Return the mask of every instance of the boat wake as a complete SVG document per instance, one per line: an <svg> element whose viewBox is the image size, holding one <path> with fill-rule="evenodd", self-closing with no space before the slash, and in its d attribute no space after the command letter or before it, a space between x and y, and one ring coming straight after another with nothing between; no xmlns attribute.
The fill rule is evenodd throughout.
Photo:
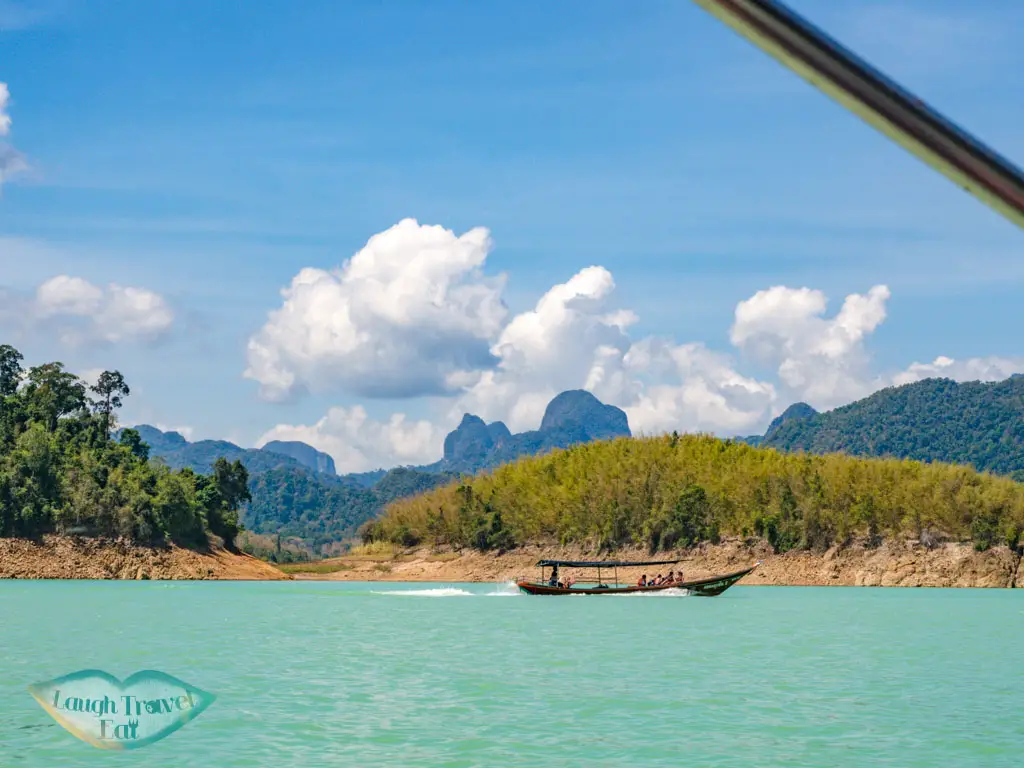
<svg viewBox="0 0 1024 768"><path fill-rule="evenodd" d="M691 594L687 589L681 588L669 588L663 590L647 592L634 592L626 593L617 596L626 597L641 597L645 598L664 597L687 597Z"/></svg>
<svg viewBox="0 0 1024 768"><path fill-rule="evenodd" d="M475 592L456 587L439 587L419 589L389 590L372 590L371 594L425 597L462 597L466 596L507 597L519 596L521 593L513 580L501 583L495 584L493 591L485 592Z"/></svg>
<svg viewBox="0 0 1024 768"><path fill-rule="evenodd" d="M514 581L509 580L496 586L494 591L486 593L486 596L497 597L510 597L521 596L522 593Z"/></svg>
<svg viewBox="0 0 1024 768"><path fill-rule="evenodd" d="M372 591L373 594L427 597L450 597L473 596L474 593L458 588L432 588L428 589L397 590L379 591Z"/></svg>

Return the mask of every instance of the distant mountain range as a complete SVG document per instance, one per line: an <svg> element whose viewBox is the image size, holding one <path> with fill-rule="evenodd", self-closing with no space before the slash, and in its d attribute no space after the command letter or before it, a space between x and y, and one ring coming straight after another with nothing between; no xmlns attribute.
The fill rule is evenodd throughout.
<svg viewBox="0 0 1024 768"><path fill-rule="evenodd" d="M433 464L416 467L403 467L337 476L332 457L302 442L273 441L258 449L246 449L226 441L212 440L190 442L177 432L164 432L147 424L134 427L151 449L151 456L161 458L172 468L190 467L197 472L208 473L218 456L240 461L249 469L252 501L243 512L243 523L254 532L301 538L313 548L351 535L362 522L375 516L389 501L422 492L465 474L470 474L511 461L523 455L533 455L579 443L630 435L627 417L621 409L604 404L587 391L575 390L561 393L550 402L538 430L514 434L501 422L486 423L478 417L466 413L458 427L445 438L442 458Z"/></svg>
<svg viewBox="0 0 1024 768"><path fill-rule="evenodd" d="M178 432L164 432L149 425L138 425L134 427L151 449L151 455L160 457L173 469L188 467L199 473L209 473L216 458L223 457L231 461L238 459L253 473L263 472L280 467L304 467L315 472L324 472L335 475L333 458L303 443L275 441L259 449L244 449L231 442L219 440L188 441ZM329 470L319 468L329 466Z"/></svg>
<svg viewBox="0 0 1024 768"><path fill-rule="evenodd" d="M175 468L188 466L207 473L217 456L241 460L250 471L252 499L242 518L250 531L299 537L315 549L353 534L360 524L373 517L390 501L424 491L468 473L472 474L516 459L579 443L631 435L625 412L603 403L584 390L562 392L549 403L538 430L514 434L501 422L488 422L466 413L457 428L446 436L441 459L429 465L378 470L337 476L332 458L302 442L271 442L259 449L246 449L225 441L208 440L191 443L176 432L164 432L146 425L136 427L155 455ZM780 450L895 457L966 464L1024 481L1024 377L1017 375L998 383L958 383L945 379L931 379L880 391L867 398L823 414L803 402L793 405L771 423L765 434L740 438L744 442Z"/></svg>
<svg viewBox="0 0 1024 768"><path fill-rule="evenodd" d="M842 452L862 456L887 456L927 461L939 461L970 465L979 470L1010 475L1024 482L1024 376L1016 374L1005 380L993 383L977 382L958 383L948 379L929 379L898 387L887 388L859 401L831 411L819 413L804 403L796 403L773 421L764 435L740 438L747 443L781 450L820 453Z"/></svg>
<svg viewBox="0 0 1024 768"><path fill-rule="evenodd" d="M547 406L539 430L512 434L504 423L499 421L487 424L477 416L465 414L459 426L445 437L443 458L439 462L415 468L424 472L448 472L474 474L481 470L510 462L523 455L536 455L558 448L565 448L575 444L631 435L626 414L619 408L601 403L595 396L585 390L570 390L557 395Z"/></svg>
<svg viewBox="0 0 1024 768"><path fill-rule="evenodd" d="M314 471L335 475L336 471L334 460L329 454L319 451L305 443L297 441L271 441L260 447L262 451L288 456Z"/></svg>

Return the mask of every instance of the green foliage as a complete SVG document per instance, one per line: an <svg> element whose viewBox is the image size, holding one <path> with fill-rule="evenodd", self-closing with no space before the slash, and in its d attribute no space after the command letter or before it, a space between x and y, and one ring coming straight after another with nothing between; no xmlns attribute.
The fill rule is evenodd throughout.
<svg viewBox="0 0 1024 768"><path fill-rule="evenodd" d="M210 533L222 537L229 548L238 532L238 510L248 497L247 474L243 466L219 461L211 478L200 476L189 470L176 471L148 461L150 449L135 430L122 430L117 443L109 440L109 430L115 424L116 410L130 390L119 372L105 371L92 391L93 413L87 408L87 386L57 361L32 368L25 375L20 366L21 354L6 344L0 347L0 536L36 536L49 532L126 537L144 543L174 542L189 547L207 547Z"/></svg>
<svg viewBox="0 0 1024 768"><path fill-rule="evenodd" d="M999 543L1001 520L1000 509L985 509L979 511L974 517L970 525L971 538L977 551L984 551Z"/></svg>
<svg viewBox="0 0 1024 768"><path fill-rule="evenodd" d="M244 465L238 459L231 463L221 456L215 461L212 476L200 478L197 486L206 514L208 526L211 532L221 537L229 549L234 549L234 539L240 531L238 511L242 504L252 499L248 486L249 474Z"/></svg>
<svg viewBox="0 0 1024 768"><path fill-rule="evenodd" d="M21 365L24 359L21 353L11 345L0 345L0 399L15 395L23 369Z"/></svg>
<svg viewBox="0 0 1024 768"><path fill-rule="evenodd" d="M117 371L104 371L99 376L96 384L88 389L96 397L90 397L89 401L96 413L101 416L105 435L109 435L113 422L113 414L123 403L123 398L130 394L130 390L121 373Z"/></svg>
<svg viewBox="0 0 1024 768"><path fill-rule="evenodd" d="M285 536L300 538L316 551L324 545L350 537L361 523L375 516L381 507L373 491L323 474L314 474L300 467L279 467L252 476L249 486L252 500L245 508L243 518L247 528L258 533L270 534L279 532Z"/></svg>
<svg viewBox="0 0 1024 768"><path fill-rule="evenodd" d="M823 454L841 452L853 455L906 458L923 461L938 461L969 465L979 470L1011 475L1020 482L1024 479L1024 377L1013 377L997 383L971 382L959 383L946 379L930 379L877 392L869 397L833 411L818 414L809 409L771 427L761 441L761 445L782 450Z"/></svg>
<svg viewBox="0 0 1024 768"><path fill-rule="evenodd" d="M457 477L453 474L445 472L437 473L430 473L421 471L408 467L400 467L389 471L372 487L378 503L382 507L392 501L402 498L415 495L452 481Z"/></svg>
<svg viewBox="0 0 1024 768"><path fill-rule="evenodd" d="M119 443L129 449L133 455L143 461L148 461L150 450L150 446L143 442L139 432L133 429L123 429L119 436Z"/></svg>
<svg viewBox="0 0 1024 768"><path fill-rule="evenodd" d="M303 467L282 466L263 472L253 473L249 482L251 501L243 507L243 520L248 528L257 533L271 534L276 533L302 540L303 544L318 553L331 544L358 534L369 544L370 529L362 530L360 525L380 514L387 503L428 490L452 479L453 475L446 473L427 473L408 468L399 468L389 471L374 485L368 488L345 478L312 472ZM413 535L400 537L410 547L415 543Z"/></svg>
<svg viewBox="0 0 1024 768"><path fill-rule="evenodd" d="M267 561L280 564L288 564L307 563L313 559L313 554L304 544L301 540L275 535L269 535L257 534L250 531L242 531L238 538L238 546L241 551ZM331 572L330 570L318 571L310 568L309 572Z"/></svg>
<svg viewBox="0 0 1024 768"><path fill-rule="evenodd" d="M1002 477L981 474L967 467L891 459L860 459L837 454L818 456L783 453L702 435L676 435L657 438L621 439L577 446L505 465L487 473L390 504L383 517L363 527L364 540L401 543L405 540L481 549L506 548L526 543L596 543L604 549L636 544L654 551L690 546L727 535L764 537L778 553L795 548L820 549L859 538L874 546L886 538L937 534L986 546L1019 541L1024 527L1024 486Z"/></svg>

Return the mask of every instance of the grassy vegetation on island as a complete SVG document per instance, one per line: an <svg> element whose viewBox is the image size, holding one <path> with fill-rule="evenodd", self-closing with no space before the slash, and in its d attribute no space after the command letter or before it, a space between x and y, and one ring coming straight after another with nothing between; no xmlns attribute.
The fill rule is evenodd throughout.
<svg viewBox="0 0 1024 768"><path fill-rule="evenodd" d="M127 538L139 543L152 544L171 542L191 548L206 548L211 533L231 547L239 530L238 508L249 497L247 469L238 462L216 461L209 477L186 470L174 471L149 459L149 448L134 429L122 430L116 442L111 436L116 420L116 410L130 390L119 371L105 371L91 387L56 362L23 370L21 353L9 345L0 345L0 537L36 537L46 533L66 533Z"/></svg>
<svg viewBox="0 0 1024 768"><path fill-rule="evenodd" d="M1002 543L1018 549L1024 529L1024 485L965 467L903 460L853 458L837 454L821 456L788 454L704 435L674 435L655 438L626 438L580 445L538 457L525 458L473 478L390 504L380 519L367 524L360 531L365 542L387 541L406 546L421 544L485 550L510 548L527 543L582 544L609 551L624 545L642 545L652 552L716 541L723 535L766 538L778 553L795 548L820 549L862 537L870 544L909 535L924 539L972 540L979 551Z"/></svg>

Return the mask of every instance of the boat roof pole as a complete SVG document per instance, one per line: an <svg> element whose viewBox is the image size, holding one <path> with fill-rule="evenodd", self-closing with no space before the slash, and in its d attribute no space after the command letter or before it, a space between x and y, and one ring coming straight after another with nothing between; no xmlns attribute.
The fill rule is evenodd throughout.
<svg viewBox="0 0 1024 768"><path fill-rule="evenodd" d="M1024 171L874 68L778 0L694 0L697 4L745 38L911 153L1018 226L1024 227Z"/></svg>

